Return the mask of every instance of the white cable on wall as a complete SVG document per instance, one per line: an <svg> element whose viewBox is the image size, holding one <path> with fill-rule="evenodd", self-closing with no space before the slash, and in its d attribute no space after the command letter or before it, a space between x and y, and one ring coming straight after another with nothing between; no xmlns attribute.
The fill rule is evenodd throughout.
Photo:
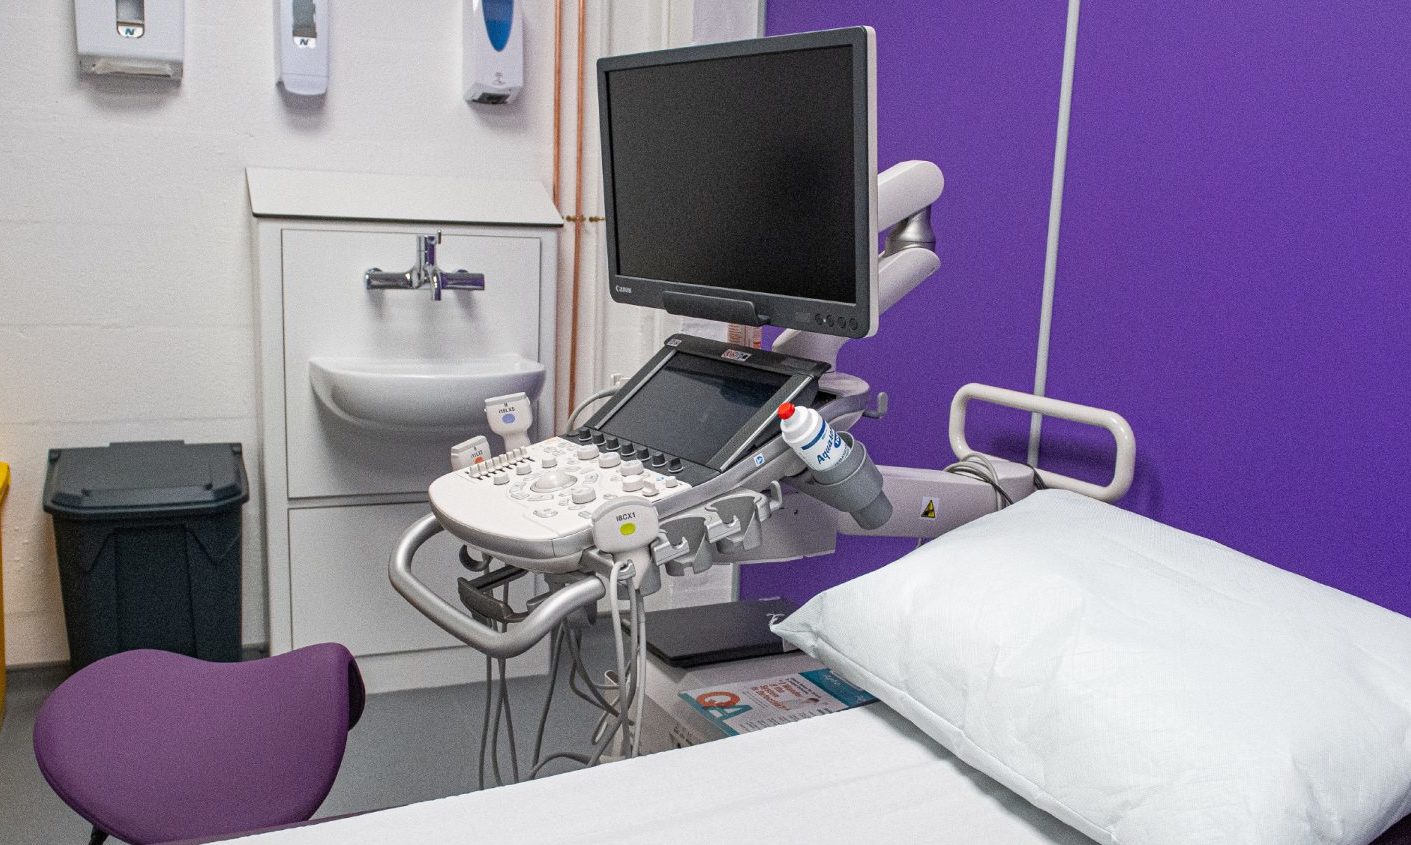
<svg viewBox="0 0 1411 845"><path fill-rule="evenodd" d="M1079 15L1080 0L1069 0L1068 6L1049 213L1039 330L1033 394L1045 396L1047 376L1061 216L1067 153ZM1043 417L1039 414L1032 414L1028 450L1028 461L1032 466L1038 463Z"/></svg>

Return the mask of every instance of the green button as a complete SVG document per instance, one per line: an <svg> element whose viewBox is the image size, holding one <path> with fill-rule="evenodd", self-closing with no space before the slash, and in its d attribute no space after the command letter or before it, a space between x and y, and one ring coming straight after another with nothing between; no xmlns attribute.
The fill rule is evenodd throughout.
<svg viewBox="0 0 1411 845"><path fill-rule="evenodd" d="M625 536L629 536L635 533L636 527L634 523L628 522L620 525L619 529L621 534Z"/></svg>

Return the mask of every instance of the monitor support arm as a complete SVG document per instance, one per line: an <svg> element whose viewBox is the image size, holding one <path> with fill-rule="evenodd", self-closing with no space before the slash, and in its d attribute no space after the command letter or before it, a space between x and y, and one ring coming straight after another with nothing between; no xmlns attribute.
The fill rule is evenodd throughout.
<svg viewBox="0 0 1411 845"><path fill-rule="evenodd" d="M940 262L934 251L935 239L930 223L930 207L942 193L945 182L941 171L933 162L915 160L898 163L878 176L876 206L879 229L890 229L878 266L878 313L882 314L937 270ZM835 365L839 351L848 338L789 329L781 333L773 345L774 351Z"/></svg>

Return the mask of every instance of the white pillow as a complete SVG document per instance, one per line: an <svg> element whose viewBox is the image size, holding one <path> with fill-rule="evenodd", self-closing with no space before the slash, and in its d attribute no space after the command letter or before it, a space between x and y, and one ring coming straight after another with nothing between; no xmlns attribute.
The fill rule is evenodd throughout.
<svg viewBox="0 0 1411 845"><path fill-rule="evenodd" d="M945 535L883 569L824 592L774 628L776 632L897 710L968 763L1098 842L1137 845L1208 843L1367 843L1411 809L1411 620L1207 540L1069 492L1045 491Z"/></svg>

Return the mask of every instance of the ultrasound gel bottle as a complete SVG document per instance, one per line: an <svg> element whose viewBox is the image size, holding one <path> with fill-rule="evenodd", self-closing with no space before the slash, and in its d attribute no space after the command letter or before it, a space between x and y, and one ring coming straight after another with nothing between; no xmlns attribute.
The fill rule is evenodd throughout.
<svg viewBox="0 0 1411 845"><path fill-rule="evenodd" d="M778 410L782 435L785 441L804 462L807 467L816 472L826 470L841 463L851 451L851 447L822 417L816 410L784 402Z"/></svg>

